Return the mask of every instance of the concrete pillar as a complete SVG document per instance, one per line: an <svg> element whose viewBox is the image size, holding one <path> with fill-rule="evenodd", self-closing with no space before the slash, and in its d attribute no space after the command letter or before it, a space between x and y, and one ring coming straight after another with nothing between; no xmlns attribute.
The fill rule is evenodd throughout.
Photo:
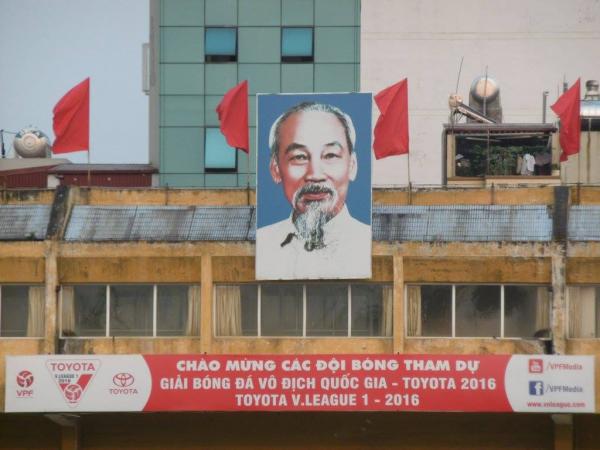
<svg viewBox="0 0 600 450"><path fill-rule="evenodd" d="M61 450L78 450L79 448L80 441L79 437L80 433L80 428L77 423L74 427L61 427Z"/></svg>
<svg viewBox="0 0 600 450"><path fill-rule="evenodd" d="M404 319L404 312L405 308L404 303L404 274L403 257L399 255L394 255L393 260L393 271L394 276L393 289L394 293L393 306L393 353L404 353L404 338L405 334Z"/></svg>
<svg viewBox="0 0 600 450"><path fill-rule="evenodd" d="M60 428L60 450L80 450L81 433L80 418L78 415L70 414L47 414L46 418L58 425Z"/></svg>
<svg viewBox="0 0 600 450"><path fill-rule="evenodd" d="M201 258L201 305L200 310L201 318L200 333L201 337L200 348L201 352L210 354L213 334L212 325L212 306L213 302L212 283L212 262L211 255L207 254L203 254Z"/></svg>
<svg viewBox="0 0 600 450"><path fill-rule="evenodd" d="M573 418L572 414L553 414L552 419L554 423L554 450L574 450Z"/></svg>
<svg viewBox="0 0 600 450"><path fill-rule="evenodd" d="M551 260L552 270L552 288L553 294L552 317L552 321L551 325L553 341L554 353L559 354L565 354L566 350L566 336L567 332L566 313L566 255L565 247L560 244L553 244Z"/></svg>
<svg viewBox="0 0 600 450"><path fill-rule="evenodd" d="M45 260L45 332L44 346L43 353L48 354L56 353L56 346L58 338L58 294L57 290L59 286L58 282L57 259L57 255L58 243L53 240L46 241Z"/></svg>

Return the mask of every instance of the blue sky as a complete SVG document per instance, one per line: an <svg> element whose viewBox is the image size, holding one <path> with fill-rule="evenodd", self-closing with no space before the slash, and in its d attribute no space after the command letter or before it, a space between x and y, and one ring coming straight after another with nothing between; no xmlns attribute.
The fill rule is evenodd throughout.
<svg viewBox="0 0 600 450"><path fill-rule="evenodd" d="M58 100L72 87L87 77L91 78L90 156L92 163L148 163L148 98L142 91L142 44L149 39L149 0L0 0L0 128L15 131L30 125L36 126L54 139L52 128L52 109ZM58 156L67 158L74 162L87 162L87 152L77 152ZM4 136L8 155L12 157L12 136Z"/></svg>

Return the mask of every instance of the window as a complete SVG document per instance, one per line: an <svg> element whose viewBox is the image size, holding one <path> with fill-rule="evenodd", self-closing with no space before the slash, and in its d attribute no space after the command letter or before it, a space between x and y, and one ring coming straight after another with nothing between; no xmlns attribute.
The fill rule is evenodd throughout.
<svg viewBox="0 0 600 450"><path fill-rule="evenodd" d="M502 335L500 328L500 286L474 285L466 286L455 286L455 307L457 319L455 323L455 337L485 337L490 336L497 337Z"/></svg>
<svg viewBox="0 0 600 450"><path fill-rule="evenodd" d="M205 170L211 172L233 172L237 170L237 151L228 145L224 136L221 132L219 128L205 128L205 156L204 160Z"/></svg>
<svg viewBox="0 0 600 450"><path fill-rule="evenodd" d="M44 333L45 308L45 288L41 286L11 285L2 285L0 288L0 337L42 337Z"/></svg>
<svg viewBox="0 0 600 450"><path fill-rule="evenodd" d="M233 62L237 61L237 29L235 28L220 27L216 28L207 27L205 30L205 62Z"/></svg>
<svg viewBox="0 0 600 450"><path fill-rule="evenodd" d="M302 321L303 303L303 285L298 285L279 284L277 285L265 285L261 286L260 294L261 298L260 309L260 320L263 336L302 336L303 325Z"/></svg>
<svg viewBox="0 0 600 450"><path fill-rule="evenodd" d="M215 332L217 336L282 336L314 337L321 336L392 336L392 287L388 285L374 284L313 283L305 284L277 283L273 284L220 285L215 287Z"/></svg>
<svg viewBox="0 0 600 450"><path fill-rule="evenodd" d="M568 309L569 337L574 338L596 338L600 337L600 286L571 286L567 288L568 300Z"/></svg>
<svg viewBox="0 0 600 450"><path fill-rule="evenodd" d="M479 127L474 131L459 132L454 136L450 137L449 141L453 139L456 147L453 153L454 176L461 177L510 176L549 176L552 172L552 150L549 144L551 140L551 133L545 130L533 132L529 129L517 130L509 132L501 132L490 125L488 129Z"/></svg>
<svg viewBox="0 0 600 450"><path fill-rule="evenodd" d="M148 336L189 336L198 334L199 319L198 315L200 288L195 285L84 285L62 286L61 305L61 337Z"/></svg>
<svg viewBox="0 0 600 450"><path fill-rule="evenodd" d="M393 290L392 285L372 284L353 284L351 294L351 336L392 336L392 312Z"/></svg>
<svg viewBox="0 0 600 450"><path fill-rule="evenodd" d="M550 301L549 288L545 286L507 285L421 285L407 287L406 315L407 335L414 337L491 337L514 338L549 338Z"/></svg>
<svg viewBox="0 0 600 450"><path fill-rule="evenodd" d="M281 58L282 62L313 62L313 28L283 27L281 35Z"/></svg>
<svg viewBox="0 0 600 450"><path fill-rule="evenodd" d="M306 286L307 291L306 296L307 305L306 309L307 315L306 334L310 336L345 336L348 332L348 288L344 285L325 285L311 284Z"/></svg>

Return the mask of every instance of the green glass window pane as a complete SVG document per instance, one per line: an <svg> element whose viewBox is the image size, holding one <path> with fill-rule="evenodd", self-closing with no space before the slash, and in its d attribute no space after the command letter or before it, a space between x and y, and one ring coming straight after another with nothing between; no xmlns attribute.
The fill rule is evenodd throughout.
<svg viewBox="0 0 600 450"><path fill-rule="evenodd" d="M314 58L313 53L314 46L313 43L313 28L282 28L281 58L281 62L296 63L312 62Z"/></svg>
<svg viewBox="0 0 600 450"><path fill-rule="evenodd" d="M237 28L206 28L205 33L205 54L207 57L207 61L212 61L212 57L225 57L224 61L235 61L235 57L237 53Z"/></svg>
<svg viewBox="0 0 600 450"><path fill-rule="evenodd" d="M228 145L219 128L207 128L205 135L205 170L236 170L236 150Z"/></svg>
<svg viewBox="0 0 600 450"><path fill-rule="evenodd" d="M313 32L312 28L282 28L282 57L312 57L313 53Z"/></svg>

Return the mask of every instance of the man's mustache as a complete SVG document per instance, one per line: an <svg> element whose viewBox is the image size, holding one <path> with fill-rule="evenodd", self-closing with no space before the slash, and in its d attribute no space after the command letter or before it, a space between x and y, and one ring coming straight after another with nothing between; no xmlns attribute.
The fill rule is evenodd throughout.
<svg viewBox="0 0 600 450"><path fill-rule="evenodd" d="M317 183L307 183L297 190L294 196L294 203L298 203L301 197L307 194L328 194L335 197L335 190L327 184Z"/></svg>

